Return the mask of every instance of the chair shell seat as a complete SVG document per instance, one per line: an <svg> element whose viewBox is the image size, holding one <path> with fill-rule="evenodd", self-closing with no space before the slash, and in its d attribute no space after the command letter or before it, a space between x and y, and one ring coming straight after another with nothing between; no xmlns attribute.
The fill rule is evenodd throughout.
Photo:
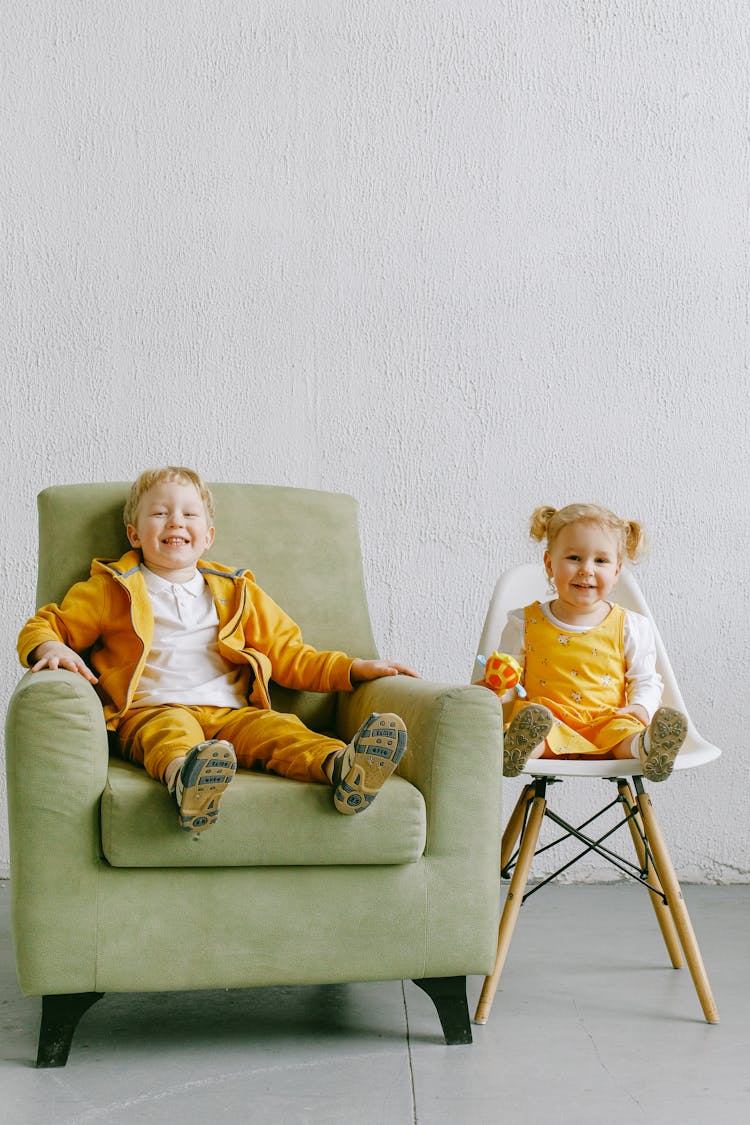
<svg viewBox="0 0 750 1125"><path fill-rule="evenodd" d="M663 704L683 712L689 721L687 737L674 763L674 770L679 771L707 764L721 755L721 749L710 743L699 733L689 715L657 625L632 571L624 566L611 596L614 602L647 618L652 626L656 640L657 668L664 682ZM509 612L537 601L543 602L549 599L546 574L541 564L522 564L501 575L496 584L486 617L475 662L473 680L481 678L483 666L478 658L487 658L498 645ZM637 776L643 772L639 760L618 760L546 759L528 761L522 773L539 777L594 777L609 778Z"/></svg>

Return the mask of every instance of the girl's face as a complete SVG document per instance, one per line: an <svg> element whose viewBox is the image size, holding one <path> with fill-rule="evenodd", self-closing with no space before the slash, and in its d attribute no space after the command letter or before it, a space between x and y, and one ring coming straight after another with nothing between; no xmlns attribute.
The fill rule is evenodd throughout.
<svg viewBox="0 0 750 1125"><path fill-rule="evenodd" d="M578 521L564 527L559 533L550 549L545 552L544 561L548 576L555 582L558 597L554 603L556 616L573 620L602 614L607 600L615 584L621 568L618 537L615 532L590 521Z"/></svg>

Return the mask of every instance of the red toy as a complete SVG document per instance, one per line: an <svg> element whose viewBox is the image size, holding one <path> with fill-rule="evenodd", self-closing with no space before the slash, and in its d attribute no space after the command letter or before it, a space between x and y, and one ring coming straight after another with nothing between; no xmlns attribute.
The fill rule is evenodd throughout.
<svg viewBox="0 0 750 1125"><path fill-rule="evenodd" d="M526 693L521 683L523 672L521 666L512 656L494 651L488 658L478 657L479 663L484 664L485 671L484 679L485 684L497 692L502 693L514 688L521 698L525 698Z"/></svg>

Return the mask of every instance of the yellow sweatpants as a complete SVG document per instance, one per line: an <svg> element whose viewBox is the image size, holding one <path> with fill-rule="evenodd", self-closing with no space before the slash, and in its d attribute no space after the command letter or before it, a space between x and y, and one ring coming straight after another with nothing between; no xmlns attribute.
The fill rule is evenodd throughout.
<svg viewBox="0 0 750 1125"><path fill-rule="evenodd" d="M169 762L185 756L192 747L207 739L225 739L233 744L239 766L248 769L263 769L292 779L328 783L323 766L328 757L342 748L344 742L313 732L294 715L250 707L237 709L201 706L162 705L132 709L120 720L117 731L123 757L143 766L152 777L162 781Z"/></svg>

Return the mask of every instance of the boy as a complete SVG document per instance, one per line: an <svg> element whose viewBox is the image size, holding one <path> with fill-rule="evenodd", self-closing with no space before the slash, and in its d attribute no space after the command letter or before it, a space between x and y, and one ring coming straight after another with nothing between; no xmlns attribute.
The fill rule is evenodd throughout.
<svg viewBox="0 0 750 1125"><path fill-rule="evenodd" d="M239 765L333 785L335 809L348 815L368 808L402 756L407 742L404 722L394 714L371 714L349 744L309 730L297 717L272 711L267 687L270 679L291 689L323 692L352 690L354 683L397 674L417 676L410 668L390 661L353 659L340 652L319 652L304 643L297 625L255 584L252 573L203 560L214 539L212 495L198 474L190 469L172 466L143 472L132 486L123 513L131 550L117 561L93 560L90 579L73 585L61 603L43 606L23 627L17 644L21 662L33 671L62 668L78 673L98 688L108 728L117 732L123 755L146 769L176 796L179 827L196 835L216 824L221 798ZM90 648L93 672L79 655Z"/></svg>

